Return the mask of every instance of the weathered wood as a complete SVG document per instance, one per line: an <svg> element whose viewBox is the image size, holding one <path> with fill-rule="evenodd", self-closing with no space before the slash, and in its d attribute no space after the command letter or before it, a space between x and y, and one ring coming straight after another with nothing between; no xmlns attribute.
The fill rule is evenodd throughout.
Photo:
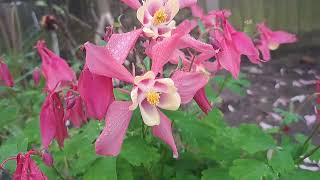
<svg viewBox="0 0 320 180"><path fill-rule="evenodd" d="M302 34L311 32L320 31L320 13L319 9L320 5L320 0L214 0L216 3L207 3L207 10L217 9L216 5L214 6L211 4L218 4L220 9L227 9L231 10L233 14L230 18L233 24L238 28L243 29L245 20L252 20L253 23L266 22L271 28L278 29L282 29L302 35ZM207 0L207 2L211 2L213 0Z"/></svg>

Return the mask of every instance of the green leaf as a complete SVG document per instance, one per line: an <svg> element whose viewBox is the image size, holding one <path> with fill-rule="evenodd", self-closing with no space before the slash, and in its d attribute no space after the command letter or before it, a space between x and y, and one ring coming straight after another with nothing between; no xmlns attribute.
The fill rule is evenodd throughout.
<svg viewBox="0 0 320 180"><path fill-rule="evenodd" d="M289 172L293 170L294 170L295 166L294 161L290 153L290 152L283 150L278 150L274 151L271 159L269 162L270 165L272 166L273 170L279 173Z"/></svg>
<svg viewBox="0 0 320 180"><path fill-rule="evenodd" d="M147 71L149 71L151 68L151 61L149 57L145 57L143 61Z"/></svg>
<svg viewBox="0 0 320 180"><path fill-rule="evenodd" d="M104 157L96 160L94 164L90 167L84 175L83 179L86 180L117 180L116 163L116 158L108 157Z"/></svg>
<svg viewBox="0 0 320 180"><path fill-rule="evenodd" d="M228 169L218 168L210 168L208 169L207 169L203 171L202 170L202 175L201 180L231 180L234 178L230 177Z"/></svg>
<svg viewBox="0 0 320 180"><path fill-rule="evenodd" d="M132 136L126 139L125 139L120 156L127 160L129 163L135 166L139 166L142 164L147 166L156 161L159 160L159 154L157 153L157 149L148 144L142 139L138 136Z"/></svg>
<svg viewBox="0 0 320 180"><path fill-rule="evenodd" d="M233 79L231 75L227 75L227 77L219 76L215 76L213 79L214 82L221 88L226 88L233 92L242 96L243 96L246 94L245 90L249 87L251 83L250 82L247 78L245 74L241 73L240 74L238 79Z"/></svg>
<svg viewBox="0 0 320 180"><path fill-rule="evenodd" d="M118 158L117 161L117 174L118 180L132 180L134 179L134 175L133 174L131 165L124 159L120 158Z"/></svg>
<svg viewBox="0 0 320 180"><path fill-rule="evenodd" d="M293 112L292 112L278 108L276 108L275 111L276 112L280 114L283 118L282 124L288 125L292 123L297 122L303 118L300 115Z"/></svg>
<svg viewBox="0 0 320 180"><path fill-rule="evenodd" d="M276 141L268 134L267 134L260 129L257 125L253 124L247 124L243 125L240 125L239 130L239 136L235 139L235 143L244 150L251 154L253 154L257 152L275 148L276 146Z"/></svg>
<svg viewBox="0 0 320 180"><path fill-rule="evenodd" d="M198 20L198 25L201 32L202 33L204 33L206 31L205 28L205 27L201 20Z"/></svg>
<svg viewBox="0 0 320 180"><path fill-rule="evenodd" d="M198 177L197 177L193 174L191 172L185 171L187 172L181 171L180 171L176 173L176 177L172 179L175 180L198 180Z"/></svg>
<svg viewBox="0 0 320 180"><path fill-rule="evenodd" d="M5 108L1 108L0 113L1 120L0 121L0 131L9 124L16 121L16 119L18 112L18 108L16 107L9 107Z"/></svg>
<svg viewBox="0 0 320 180"><path fill-rule="evenodd" d="M320 179L320 173L318 172L314 172L298 169L297 170L281 176L280 180L316 180Z"/></svg>
<svg viewBox="0 0 320 180"><path fill-rule="evenodd" d="M230 175L236 179L237 180L260 180L264 177L272 175L272 173L268 166L264 163L260 161L252 159L238 159L233 162L233 166L230 169Z"/></svg>
<svg viewBox="0 0 320 180"><path fill-rule="evenodd" d="M218 95L218 94L213 91L212 87L212 83L208 83L205 87L205 90L208 100L213 102L214 103L220 103L222 102L222 98L219 96Z"/></svg>
<svg viewBox="0 0 320 180"><path fill-rule="evenodd" d="M115 98L118 100L130 100L131 99L130 95L120 91L120 90L115 88L114 91ZM128 89L128 87L124 87L123 89Z"/></svg>

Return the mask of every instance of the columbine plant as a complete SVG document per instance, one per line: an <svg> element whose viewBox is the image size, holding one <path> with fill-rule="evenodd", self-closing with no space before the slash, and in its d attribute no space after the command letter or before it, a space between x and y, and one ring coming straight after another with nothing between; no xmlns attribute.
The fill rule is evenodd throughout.
<svg viewBox="0 0 320 180"><path fill-rule="evenodd" d="M160 145L158 140L154 142L153 137L157 137L170 147L173 155L169 157L179 158L179 152L197 153L201 154L191 158L207 158L219 153L224 157L215 157L202 162L194 166L208 167L203 173L203 177L218 170L224 173L228 166L232 166L230 173L225 176L241 179L236 172L240 169L249 169L256 168L262 171L261 176L254 174L253 178L278 177L284 172L278 172L272 163L272 152L283 153L270 136L263 133L258 128L249 125L237 129L228 127L222 122L217 120L221 115L216 111L211 112L213 107L207 95L207 87L211 86L210 81L219 71L226 69L235 79L239 77L242 54L252 63L257 64L270 60L270 50L274 50L284 43L291 43L296 41L295 35L282 31L272 31L263 23L257 25L257 29L260 39L253 39L245 33L238 30L232 26L228 19L231 15L231 11L223 10L212 11L207 14L197 5L195 0L146 0L141 3L137 0L121 0L136 11L136 16L142 27L123 33L113 33L113 28L108 28L105 36L106 46L95 45L89 42L85 43L82 50L86 57L79 78L64 59L53 53L41 39L36 46L42 62L41 67L33 69L33 79L36 87L40 84L41 71L45 81L45 89L46 96L41 108L40 117L41 150L31 150L8 159L17 161L17 167L12 179L48 179L37 166L32 157L39 156L46 165L50 166L54 164L49 150L55 147L53 140L57 141L60 151L56 149L51 151L62 152L67 138L74 136L69 132L74 128L80 128L91 119L96 119L105 124L101 133L98 128L93 128L96 133L94 139L89 142L87 146L94 143L96 154L104 156L121 156L122 145L125 140L137 136L135 132L141 129L144 139L148 144L161 150L161 162L167 159L164 146ZM14 83L7 65L0 59L0 84L12 87ZM268 166L255 159L239 159L232 162L228 160L231 151L236 158L251 158L255 153L268 151ZM177 23L174 19L181 8L190 8L194 18ZM144 65L137 60L128 67L128 57L133 51L138 59L137 48L143 46ZM308 155L304 151L312 135L295 154L296 165L300 164ZM176 123L183 127L189 127L189 131L183 135L179 136L180 128L173 126L177 117L181 119ZM124 154L118 161L124 160L138 167L140 162L136 163L136 157L126 159L126 148ZM169 174L171 166L161 163L159 169L161 178L166 170ZM55 29L57 24L56 19L52 16L46 16L43 22L54 24ZM131 131L129 127L138 116L141 125ZM203 113L193 113L192 99L196 102ZM195 38L193 33L197 26L201 25L199 38ZM204 122L187 120L205 117L203 121L212 120L215 124ZM184 141L199 141L196 146L189 147ZM91 131L78 131L86 135L81 141L87 139ZM94 161L103 164L103 160L96 157L86 161ZM213 164L223 164L220 169L209 168ZM64 156L59 156L64 164L69 164L68 159ZM263 140L263 144L256 147L249 143L254 143ZM148 128L153 135L146 139ZM150 172L159 166L147 167ZM248 144L243 138L253 138ZM214 141L219 147L210 147ZM93 165L91 175L96 173ZM3 169L7 159L0 167ZM273 172L269 171L270 167L274 168ZM201 131L193 131L193 127ZM256 138L254 133L261 135ZM84 155L79 153L75 157ZM176 162L170 164L175 166ZM62 180L63 175L59 175Z"/></svg>

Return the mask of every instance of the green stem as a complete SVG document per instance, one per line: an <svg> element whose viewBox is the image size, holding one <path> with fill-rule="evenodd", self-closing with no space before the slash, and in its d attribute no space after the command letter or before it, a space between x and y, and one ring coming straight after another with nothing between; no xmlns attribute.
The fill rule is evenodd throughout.
<svg viewBox="0 0 320 180"><path fill-rule="evenodd" d="M229 79L230 75L226 75L219 89L216 97L219 97L223 90L225 86Z"/></svg>
<svg viewBox="0 0 320 180"><path fill-rule="evenodd" d="M303 145L300 153L299 154L298 159L300 156L303 152L309 142L319 129L320 127L320 123L317 123L316 127L313 129L311 133L305 141ZM296 161L297 163L298 164L299 164L306 158L310 156L311 155L307 155L310 153L306 154L303 158L301 158ZM312 152L311 156L314 153L312 149L311 153ZM319 148L319 146L316 148L315 149Z"/></svg>
<svg viewBox="0 0 320 180"><path fill-rule="evenodd" d="M64 175L60 174L56 167L53 165L52 168L59 177L60 179L65 180L66 178L62 176Z"/></svg>
<svg viewBox="0 0 320 180"><path fill-rule="evenodd" d="M142 121L141 126L141 131L142 137L145 141L146 134L145 133L145 128L144 123L142 120L141 123Z"/></svg>
<svg viewBox="0 0 320 180"><path fill-rule="evenodd" d="M317 147L313 149L308 153L301 158L297 161L297 164L301 164L299 163L303 162L303 160L309 157L315 153L319 148L320 150L320 145L317 146Z"/></svg>
<svg viewBox="0 0 320 180"><path fill-rule="evenodd" d="M307 144L316 133L320 127L320 123L317 123L316 127L314 128L312 132L306 140L303 145L304 148Z"/></svg>

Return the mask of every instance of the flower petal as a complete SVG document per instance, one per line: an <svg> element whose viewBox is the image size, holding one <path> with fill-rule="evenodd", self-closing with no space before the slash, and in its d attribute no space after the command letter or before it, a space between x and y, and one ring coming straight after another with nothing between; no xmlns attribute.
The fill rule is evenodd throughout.
<svg viewBox="0 0 320 180"><path fill-rule="evenodd" d="M53 139L56 138L60 147L64 147L63 146L64 139L68 137L67 128L65 125L64 112L63 106L61 102L57 93L54 93L47 96L42 106L40 114L40 130L41 134L42 146L46 149L47 149Z"/></svg>
<svg viewBox="0 0 320 180"><path fill-rule="evenodd" d="M157 107L149 104L147 100L145 98L139 105L141 113L142 118L144 122L147 126L152 126L159 125L160 123L160 116Z"/></svg>
<svg viewBox="0 0 320 180"><path fill-rule="evenodd" d="M198 2L196 1L198 0L179 0L179 4L180 8L181 10L181 8L190 7Z"/></svg>
<svg viewBox="0 0 320 180"><path fill-rule="evenodd" d="M106 48L92 44L88 42L86 44L85 42L86 54L86 64L89 69L92 73L100 75L118 79L121 80L131 83L133 82L133 77L123 65L117 62L116 61L111 54Z"/></svg>
<svg viewBox="0 0 320 180"><path fill-rule="evenodd" d="M175 17L179 10L179 1L177 0L168 0L165 7L166 9L170 9L170 16L169 21L170 21Z"/></svg>
<svg viewBox="0 0 320 180"><path fill-rule="evenodd" d="M134 87L132 90L130 95L131 95L132 104L129 106L129 110L133 111L134 110L136 109L139 103L138 100L138 92L139 88L138 87Z"/></svg>
<svg viewBox="0 0 320 180"><path fill-rule="evenodd" d="M175 110L179 109L181 103L181 99L179 93L177 92L173 93L162 93L160 96L160 101L158 105L157 106L163 109L175 111Z"/></svg>
<svg viewBox="0 0 320 180"><path fill-rule="evenodd" d="M257 45L257 47L260 51L262 54L262 56L263 60L268 61L271 59L270 50L266 44L264 43Z"/></svg>
<svg viewBox="0 0 320 180"><path fill-rule="evenodd" d="M177 89L174 85L174 81L170 78L162 78L160 79L156 79L154 85L154 90L161 93L174 93L178 90Z"/></svg>
<svg viewBox="0 0 320 180"><path fill-rule="evenodd" d="M107 43L106 47L109 51L113 57L118 63L123 64L127 57L129 53L132 49L136 43L137 40L142 32L142 29L138 29L130 32L117 34L113 34Z"/></svg>
<svg viewBox="0 0 320 180"><path fill-rule="evenodd" d="M88 117L99 119L103 119L104 118L106 113L109 106L114 100L113 88L112 79L107 77L94 74L91 73L88 68L84 68L80 75L78 85L78 89L81 97L85 103L87 112L88 113Z"/></svg>
<svg viewBox="0 0 320 180"><path fill-rule="evenodd" d="M210 53L214 52L214 49L212 45L204 43L194 38L190 35L189 34L182 37L180 43L179 42L179 47L180 49L190 47L188 48L192 48L199 52Z"/></svg>
<svg viewBox="0 0 320 180"><path fill-rule="evenodd" d="M141 5L139 1L140 0L121 0L122 2L126 4L133 9L135 9L135 10L139 8Z"/></svg>
<svg viewBox="0 0 320 180"><path fill-rule="evenodd" d="M176 48L177 45L180 38L180 35L176 34L159 42L152 47L151 54L152 62L152 66L151 68L155 75L157 75L159 71L161 71L163 66L169 61L169 59L173 53Z"/></svg>
<svg viewBox="0 0 320 180"><path fill-rule="evenodd" d="M74 72L69 66L64 59L63 59L55 54L47 48L44 42L45 41L38 41L37 46L38 52L41 58L42 62L42 71L44 76L46 80L46 86L48 90L53 91L60 82L65 81L71 81L76 80L76 76Z"/></svg>
<svg viewBox="0 0 320 180"><path fill-rule="evenodd" d="M283 31L274 31L272 34L272 39L276 42L280 44L289 43L293 43L297 41L296 35Z"/></svg>
<svg viewBox="0 0 320 180"><path fill-rule="evenodd" d="M208 114L211 111L212 107L208 99L207 98L205 91L205 88L200 88L202 89L198 90L194 97L194 99L204 113Z"/></svg>
<svg viewBox="0 0 320 180"><path fill-rule="evenodd" d="M103 131L98 138L95 144L96 153L100 155L111 156L117 156L120 152L123 141L132 115L132 111L128 110L131 103L126 101L114 101L110 106L107 112L106 119L106 123L105 127Z"/></svg>
<svg viewBox="0 0 320 180"><path fill-rule="evenodd" d="M189 72L177 71L173 74L172 79L175 84L175 86L178 90L178 92L181 98L181 104L185 104L191 101L194 96L198 90L205 86L207 84L208 80L202 73L196 72Z"/></svg>
<svg viewBox="0 0 320 180"><path fill-rule="evenodd" d="M237 78L239 74L240 70L240 54L235 48L233 44L233 43L230 42L221 35L220 32L216 32L214 37L218 40L222 50L217 53L216 56L218 61L221 66L232 74L234 78Z"/></svg>
<svg viewBox="0 0 320 180"><path fill-rule="evenodd" d="M162 140L171 147L173 153L173 157L176 158L178 158L178 153L174 140L172 133L171 123L167 116L160 111L159 110L160 118L160 124L152 127L152 132L154 136L159 138Z"/></svg>
<svg viewBox="0 0 320 180"><path fill-rule="evenodd" d="M69 120L73 123L71 124L77 128L80 128L81 125L87 121L87 116L85 112L85 110L82 99L80 97L76 97L75 101L74 99L74 104L71 108L67 109L65 117L66 120Z"/></svg>
<svg viewBox="0 0 320 180"><path fill-rule="evenodd" d="M14 82L12 76L8 67L7 64L4 63L0 57L0 81L4 81L4 84L9 87L13 87L14 86Z"/></svg>
<svg viewBox="0 0 320 180"><path fill-rule="evenodd" d="M135 76L134 79L134 84L138 85L139 83L145 80L151 79L149 80L155 79L155 75L154 72L150 71L147 72L141 76Z"/></svg>
<svg viewBox="0 0 320 180"><path fill-rule="evenodd" d="M260 62L259 59L259 54L258 50L255 47L252 41L245 33L241 32L235 32L237 33L233 33L232 36L233 43L234 43L236 48L240 53L245 55L249 57L249 59L252 63L256 63L256 64Z"/></svg>

